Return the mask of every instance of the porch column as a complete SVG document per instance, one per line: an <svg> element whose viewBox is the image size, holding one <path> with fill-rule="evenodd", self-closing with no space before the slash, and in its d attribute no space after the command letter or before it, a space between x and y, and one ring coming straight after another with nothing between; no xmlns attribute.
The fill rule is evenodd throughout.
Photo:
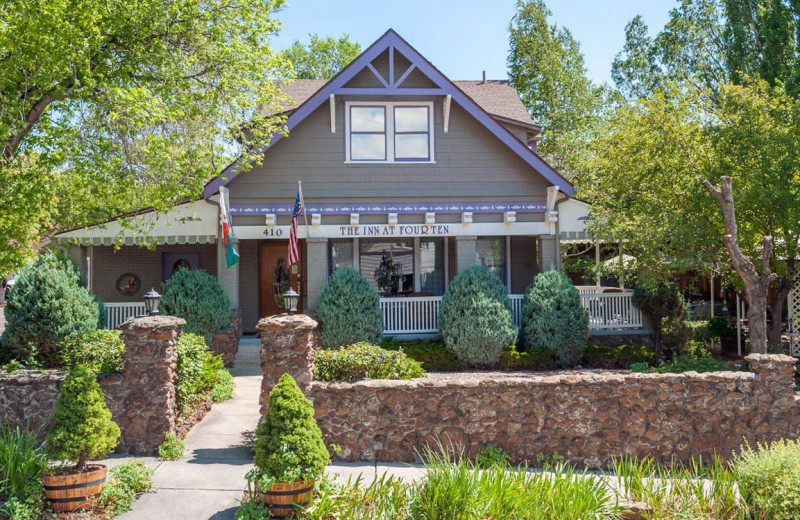
<svg viewBox="0 0 800 520"><path fill-rule="evenodd" d="M541 242L539 250L539 263L543 272L555 269L555 270L559 269L559 254L557 237L552 235L543 235L541 238Z"/></svg>
<svg viewBox="0 0 800 520"><path fill-rule="evenodd" d="M306 278L307 276L306 285L307 290L306 299L306 310L314 310L319 302L320 296L327 284L328 264L328 256L327 238L306 238L307 247L306 252L307 261Z"/></svg>
<svg viewBox="0 0 800 520"><path fill-rule="evenodd" d="M217 276L220 283L223 287L230 300L231 310L239 309L239 268L241 260L229 268L227 266L225 255L223 239L217 239ZM239 252L239 241L234 239L234 246Z"/></svg>
<svg viewBox="0 0 800 520"><path fill-rule="evenodd" d="M456 236L456 260L457 274L476 264L476 236Z"/></svg>

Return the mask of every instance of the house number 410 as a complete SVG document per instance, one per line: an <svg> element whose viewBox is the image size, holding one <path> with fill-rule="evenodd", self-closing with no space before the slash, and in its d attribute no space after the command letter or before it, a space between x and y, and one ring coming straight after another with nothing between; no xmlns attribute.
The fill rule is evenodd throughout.
<svg viewBox="0 0 800 520"><path fill-rule="evenodd" d="M283 229L271 228L266 228L263 234L268 237L278 237L282 236Z"/></svg>

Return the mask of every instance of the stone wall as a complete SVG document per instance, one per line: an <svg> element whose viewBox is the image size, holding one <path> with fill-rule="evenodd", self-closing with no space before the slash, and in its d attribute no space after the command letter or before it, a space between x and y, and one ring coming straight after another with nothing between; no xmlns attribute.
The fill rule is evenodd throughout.
<svg viewBox="0 0 800 520"><path fill-rule="evenodd" d="M138 454L153 454L167 432L174 431L177 411L174 384L177 378L177 339L185 323L183 319L163 316L130 319L121 326L123 339L126 345L123 374L101 375L98 379L115 422L119 425L122 433L117 450ZM24 371L17 374L0 374L0 423L20 426L39 431L43 436L51 424L61 382L66 376L66 372L43 372Z"/></svg>
<svg viewBox="0 0 800 520"><path fill-rule="evenodd" d="M215 332L212 337L210 348L216 354L222 355L223 361L228 369L233 367L236 354L238 351L238 346L242 333L242 318L240 309L236 309L231 312L229 324Z"/></svg>

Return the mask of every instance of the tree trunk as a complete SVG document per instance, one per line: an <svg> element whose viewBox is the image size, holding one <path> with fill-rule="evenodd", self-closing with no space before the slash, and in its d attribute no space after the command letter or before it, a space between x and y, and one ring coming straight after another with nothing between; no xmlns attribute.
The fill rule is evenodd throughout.
<svg viewBox="0 0 800 520"><path fill-rule="evenodd" d="M793 277L789 278L781 277L776 300L768 309L772 322L768 332L770 348L776 351L780 351L782 344L782 317L784 305L791 290L793 285L792 281Z"/></svg>
<svg viewBox="0 0 800 520"><path fill-rule="evenodd" d="M756 268L752 261L742 253L738 240L738 231L735 213L731 179L723 175L721 189L717 190L708 180L704 180L704 185L716 198L721 208L726 233L723 237L723 241L729 253L733 267L743 280L748 307L747 315L749 330L750 348L753 353L767 353L767 295L770 285L777 275L771 272L769 265L773 247L772 237L764 236L761 256L762 264L760 273Z"/></svg>

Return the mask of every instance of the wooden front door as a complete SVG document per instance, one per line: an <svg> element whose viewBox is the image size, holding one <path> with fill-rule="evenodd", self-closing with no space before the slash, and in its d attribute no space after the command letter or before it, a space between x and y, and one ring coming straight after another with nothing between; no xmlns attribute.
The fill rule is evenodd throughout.
<svg viewBox="0 0 800 520"><path fill-rule="evenodd" d="M274 241L270 240L260 242L259 255L259 317L265 317L286 312L282 295L291 287L301 295L298 301L298 313L302 307L302 290L300 284L300 261L288 269L287 264L288 241Z"/></svg>

